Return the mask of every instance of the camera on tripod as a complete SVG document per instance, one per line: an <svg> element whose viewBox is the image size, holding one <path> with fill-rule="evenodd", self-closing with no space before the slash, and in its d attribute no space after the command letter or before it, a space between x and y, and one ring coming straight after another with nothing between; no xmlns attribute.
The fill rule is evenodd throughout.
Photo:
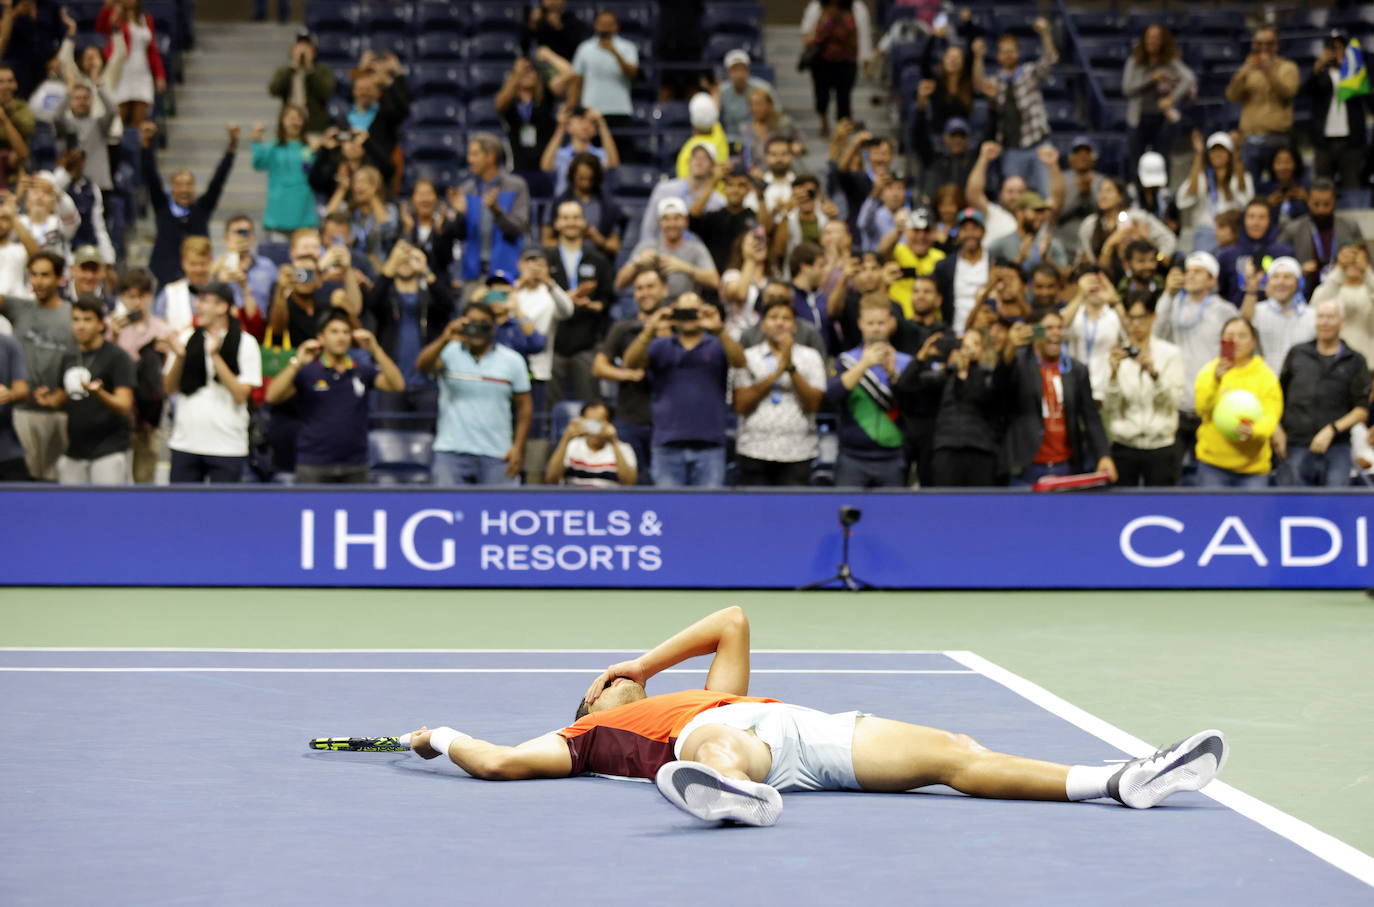
<svg viewBox="0 0 1374 907"><path fill-rule="evenodd" d="M839 516L840 524L845 527L852 526L860 520L863 512L858 508L850 506L841 506L839 509Z"/></svg>

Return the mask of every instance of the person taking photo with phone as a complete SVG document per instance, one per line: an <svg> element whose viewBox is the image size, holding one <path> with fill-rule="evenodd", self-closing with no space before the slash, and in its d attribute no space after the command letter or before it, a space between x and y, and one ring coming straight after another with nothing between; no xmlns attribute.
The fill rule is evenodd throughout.
<svg viewBox="0 0 1374 907"><path fill-rule="evenodd" d="M600 401L591 401L581 407L578 419L572 420L565 430L547 465L545 478L546 484L585 488L612 488L637 484L637 461L631 445L619 440L608 406Z"/></svg>
<svg viewBox="0 0 1374 907"><path fill-rule="evenodd" d="M1178 406L1184 392L1185 378L1181 353L1176 345L1152 335L1157 299L1146 290L1129 291L1124 302L1126 342L1111 347L1102 416L1112 440L1112 457L1118 471L1117 484L1125 487L1148 486L1170 486L1178 484L1179 459L1175 442L1179 418Z"/></svg>
<svg viewBox="0 0 1374 907"><path fill-rule="evenodd" d="M1227 321L1221 333L1219 356L1206 363L1195 377L1194 396L1201 423L1197 431L1196 454L1198 462L1197 483L1200 487L1260 489L1268 487L1273 455L1272 438L1278 427L1283 410L1283 393L1278 379L1259 353L1259 338L1253 324L1238 315ZM1260 402L1262 413L1240 419L1233 435L1224 432L1215 418L1217 406L1236 390L1249 391Z"/></svg>
<svg viewBox="0 0 1374 907"><path fill-rule="evenodd" d="M432 484L443 486L471 485L494 486L518 486L532 419L531 382L525 360L517 353L493 341L495 315L485 302L469 303L462 316L449 323L442 334L422 350L415 365L422 372L436 377L439 385L439 409L431 476Z"/></svg>

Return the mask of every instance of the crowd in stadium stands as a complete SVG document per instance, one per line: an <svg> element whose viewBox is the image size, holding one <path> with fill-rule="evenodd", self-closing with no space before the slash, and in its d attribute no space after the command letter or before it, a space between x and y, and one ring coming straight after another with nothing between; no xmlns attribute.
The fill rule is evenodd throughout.
<svg viewBox="0 0 1374 907"><path fill-rule="evenodd" d="M1102 10L908 0L811 0L801 12L802 59L763 62L762 6L746 2L419 2L310 0L303 28L266 84L280 114L251 128L249 163L268 180L262 223L230 212L221 238L209 235L225 187L242 166L235 124L214 174L158 173L159 124L192 34L185 0L109 0L61 6L48 0L5 0L0 26L0 479L110 484L153 482L164 459L172 482L424 483L449 485L949 487L1032 484L1045 477L1098 472L1120 485L1233 487L1373 485L1370 368L1374 355L1374 267L1353 211L1371 208L1370 92L1359 40L1374 45L1374 16L1364 4L1284 10ZM781 105L778 81L811 79L821 134L804 136ZM891 86L869 115L897 130L865 126L852 98L860 70ZM127 260L128 235L140 210L152 227L146 268Z"/></svg>

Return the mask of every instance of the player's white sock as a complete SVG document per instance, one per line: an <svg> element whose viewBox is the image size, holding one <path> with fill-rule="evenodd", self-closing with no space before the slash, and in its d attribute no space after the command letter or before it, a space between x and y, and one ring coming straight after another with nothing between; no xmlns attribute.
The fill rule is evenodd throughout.
<svg viewBox="0 0 1374 907"><path fill-rule="evenodd" d="M1120 769L1119 765L1092 766L1086 765L1074 765L1070 767L1066 781L1066 795L1069 800L1074 801L1102 798L1108 796L1107 789L1109 780Z"/></svg>

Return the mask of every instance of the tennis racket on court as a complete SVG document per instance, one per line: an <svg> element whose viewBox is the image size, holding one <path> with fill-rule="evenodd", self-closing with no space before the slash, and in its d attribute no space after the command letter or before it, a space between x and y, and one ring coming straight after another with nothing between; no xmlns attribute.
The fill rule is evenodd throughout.
<svg viewBox="0 0 1374 907"><path fill-rule="evenodd" d="M317 751L368 752L408 752L410 748L408 743L402 743L398 737L392 736L382 737L324 737L314 738L309 741L309 749Z"/></svg>

